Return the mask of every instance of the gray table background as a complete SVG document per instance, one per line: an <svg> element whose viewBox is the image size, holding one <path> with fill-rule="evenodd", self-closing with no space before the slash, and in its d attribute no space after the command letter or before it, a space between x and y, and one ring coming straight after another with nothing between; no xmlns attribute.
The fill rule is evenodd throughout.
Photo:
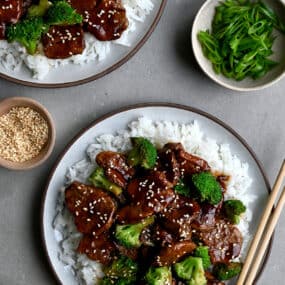
<svg viewBox="0 0 285 285"><path fill-rule="evenodd" d="M20 86L0 79L0 99L11 96L26 96L36 99L47 107L56 122L57 136L56 144L53 154L45 164L31 171L25 172L14 172L0 168L0 285L55 284L55 281L49 269L41 246L40 229L40 201L48 175L57 157L75 134L81 129L105 113L130 104L146 102L170 102L184 104L199 108L212 114L231 126L246 140L256 153L263 165L272 184L284 157L285 143L284 121L285 117L285 79L272 87L263 91L248 93L238 93L227 90L210 81L201 71L194 60L190 44L190 34L193 18L203 1L199 0L169 0L164 14L156 30L143 48L126 64L114 72L96 81L82 86L65 89L38 89ZM271 257L258 285L284 284L285 268L285 214L284 212L277 229Z"/></svg>

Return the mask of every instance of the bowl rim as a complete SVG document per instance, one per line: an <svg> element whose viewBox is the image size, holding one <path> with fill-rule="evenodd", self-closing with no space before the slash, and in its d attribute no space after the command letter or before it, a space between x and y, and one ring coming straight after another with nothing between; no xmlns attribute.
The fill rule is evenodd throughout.
<svg viewBox="0 0 285 285"><path fill-rule="evenodd" d="M249 152L253 158L257 165L260 171L266 185L269 196L272 190L269 181L262 164L253 150L244 138L231 127L223 121L211 114L207 112L197 108L191 106L174 103L162 102L147 102L145 103L141 103L130 105L123 107L115 109L105 114L100 116L94 120L88 125L80 130L69 142L62 151L57 158L50 172L46 182L45 187L42 194L41 205L41 210L39 219L41 227L41 241L45 256L50 270L57 284L64 285L61 281L51 260L48 250L45 236L44 223L44 217L45 203L47 195L48 190L52 179L55 172L62 159L76 141L87 131L106 119L107 119L120 113L141 108L150 107L162 107L175 108L192 112L196 113L205 117L213 121L218 124L224 128L237 138L241 143ZM263 261L259 269L253 284L255 284L260 278L265 269L270 256L272 251L272 247L274 239L274 232L267 247L266 252L264 256Z"/></svg>
<svg viewBox="0 0 285 285"><path fill-rule="evenodd" d="M12 170L27 170L32 169L40 165L46 161L51 154L53 150L55 143L56 134L55 125L52 117L48 110L41 104L33 99L27 97L23 97L15 96L16 97L5 98L0 101L0 116L8 112L1 113L1 107L6 104L8 105L8 111L12 109L11 108L19 106L23 106L29 107L39 113L46 121L48 125L49 131L48 139L46 144L37 156L36 156L30 160L23 162L15 162L6 160L0 157L0 166Z"/></svg>
<svg viewBox="0 0 285 285"><path fill-rule="evenodd" d="M206 0L205 2L200 8L194 19L192 26L191 33L191 44L194 56L198 64L205 75L206 75L216 83L222 86L231 90L238 91L242 92L255 91L261 90L267 88L280 81L285 75L285 70L274 79L266 83L253 87L240 87L229 84L224 82L218 78L218 76L213 73L208 72L204 67L204 65L201 60L197 53L197 50L199 45L194 45L195 37L197 37L194 30L195 27L200 20L201 15L203 14L204 10L212 1L213 0ZM284 0L283 0L282 4L285 5Z"/></svg>

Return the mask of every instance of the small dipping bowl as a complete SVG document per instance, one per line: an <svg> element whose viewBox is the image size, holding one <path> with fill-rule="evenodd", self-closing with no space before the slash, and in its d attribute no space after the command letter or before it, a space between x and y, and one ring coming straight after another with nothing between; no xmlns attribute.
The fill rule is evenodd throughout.
<svg viewBox="0 0 285 285"><path fill-rule="evenodd" d="M33 158L24 162L15 162L3 159L4 158L0 157L0 166L13 170L26 170L34 168L40 165L45 162L52 152L55 142L55 138L56 134L53 120L47 109L36 101L29 98L21 97L10 97L12 98L3 99L0 103L0 117L7 113L14 107L28 107L39 113L43 117L47 123L48 127L48 137L47 141L45 145L41 150L39 154Z"/></svg>
<svg viewBox="0 0 285 285"><path fill-rule="evenodd" d="M219 5L220 0L207 0L200 9L195 18L192 29L192 46L195 58L205 74L217 83L227 88L238 91L250 91L259 90L268 87L277 82L285 75L285 35L280 33L274 29L273 35L276 36L272 49L273 49L274 54L269 58L280 63L266 74L266 75L258 79L254 80L250 78L246 78L241 81L235 81L237 80L227 78L221 74L216 74L213 69L212 64L204 55L199 41L197 36L200 31L212 30L212 23L215 13L215 7ZM285 9L284 4L285 0L278 1L276 0L263 0L264 3L274 10L281 20L285 21Z"/></svg>

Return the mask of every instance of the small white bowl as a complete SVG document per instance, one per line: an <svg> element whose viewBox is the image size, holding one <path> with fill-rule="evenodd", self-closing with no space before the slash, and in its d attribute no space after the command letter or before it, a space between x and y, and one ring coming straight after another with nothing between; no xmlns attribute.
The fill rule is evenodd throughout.
<svg viewBox="0 0 285 285"><path fill-rule="evenodd" d="M192 29L192 46L195 57L197 61L204 73L217 83L227 88L238 91L248 91L259 90L268 87L281 79L285 73L285 35L275 31L274 32L277 37L274 42L273 47L274 54L270 58L280 63L264 76L256 80L249 78L239 81L227 78L220 74L216 74L212 68L212 64L204 55L199 41L197 35L200 31L211 30L212 22L215 12L215 7L219 5L220 0L207 0L196 15ZM274 9L275 12L284 19L285 9L283 5L285 0L281 0L283 4L276 0L264 0L265 4Z"/></svg>

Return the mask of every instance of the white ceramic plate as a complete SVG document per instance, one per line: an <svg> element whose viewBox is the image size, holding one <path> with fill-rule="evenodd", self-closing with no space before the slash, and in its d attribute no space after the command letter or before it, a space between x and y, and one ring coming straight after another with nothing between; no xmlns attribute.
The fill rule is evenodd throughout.
<svg viewBox="0 0 285 285"><path fill-rule="evenodd" d="M105 59L99 62L96 60L82 66L73 64L70 64L51 70L47 76L42 80L33 79L31 72L23 66L19 71L13 72L5 70L1 64L0 67L0 77L4 78L13 82L29 86L50 88L59 87L67 87L82 84L99 78L111 72L126 62L142 47L155 28L163 12L167 0L153 0L154 7L150 14L148 15L143 23L137 23L137 29L133 32L129 34L128 38L131 45L129 47L118 45L112 45L111 50Z"/></svg>
<svg viewBox="0 0 285 285"><path fill-rule="evenodd" d="M75 279L71 272L65 269L63 264L58 258L59 246L55 238L54 231L52 225L55 215L55 211L59 189L65 184L65 176L67 168L85 157L86 148L89 144L94 142L95 137L105 133L116 133L117 130L126 129L128 124L139 117L144 116L156 120L174 120L183 123L191 122L197 120L201 129L208 136L214 139L219 143L226 143L230 145L232 153L237 155L241 161L249 163L249 173L253 180L251 189L251 193L258 196L255 204L252 208L254 222L250 226L250 234L254 233L259 219L267 200L270 188L269 184L261 167L253 152L240 136L222 122L208 114L198 110L185 106L169 104L143 104L130 107L114 112L96 120L92 125L80 133L68 146L56 164L49 179L44 196L42 211L42 236L48 259L51 266L59 283L66 285L73 285L77 284Z"/></svg>
<svg viewBox="0 0 285 285"><path fill-rule="evenodd" d="M285 55L284 51L285 47L285 36L277 31L274 31L276 38L273 47L274 55L270 58L280 63L263 77L256 80L248 78L241 81L237 81L227 78L221 74L217 75L212 68L212 64L204 55L199 41L197 35L199 31L211 30L212 22L215 12L215 7L219 5L220 0L207 0L196 15L192 29L192 46L195 57L197 61L204 73L217 83L227 88L238 91L250 91L263 89L279 81L285 75ZM284 13L285 11L284 4L285 0L264 0L263 2L267 4L270 7L285 21Z"/></svg>

